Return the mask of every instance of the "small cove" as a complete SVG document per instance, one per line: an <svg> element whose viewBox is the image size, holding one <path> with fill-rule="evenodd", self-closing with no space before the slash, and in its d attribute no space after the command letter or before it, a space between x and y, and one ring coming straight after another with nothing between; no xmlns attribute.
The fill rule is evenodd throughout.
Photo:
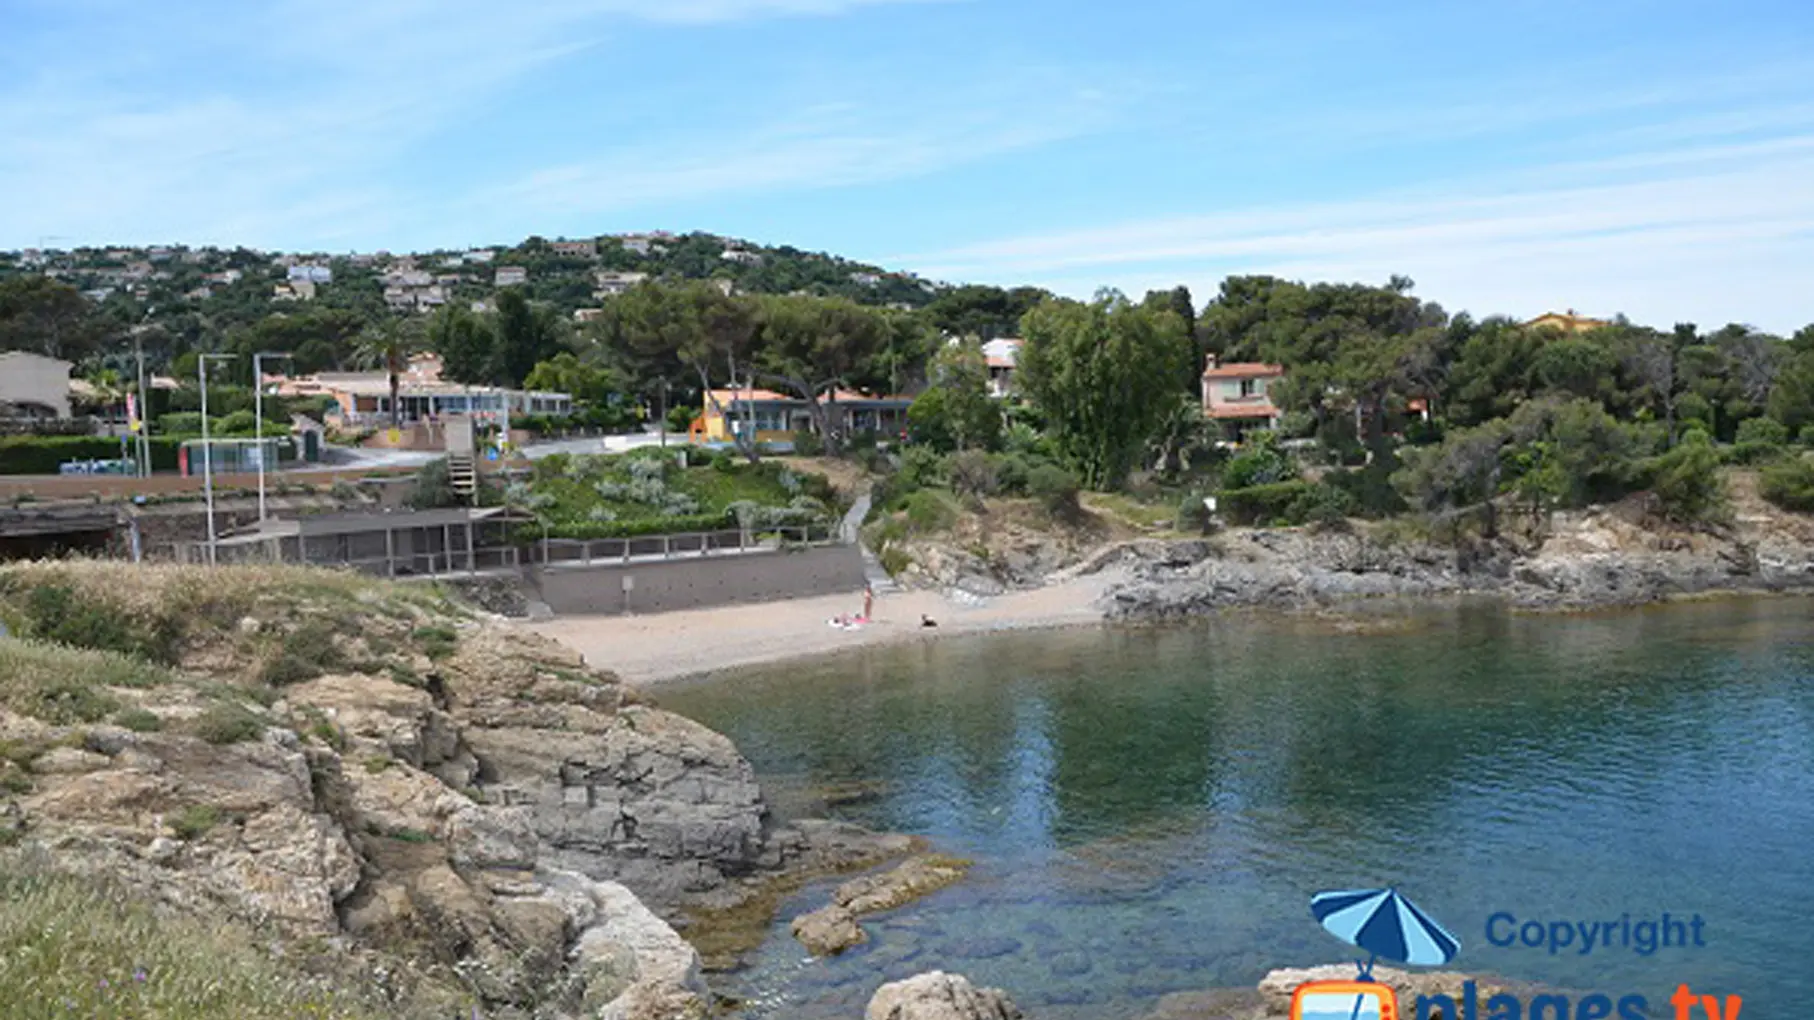
<svg viewBox="0 0 1814 1020"><path fill-rule="evenodd" d="M866 923L872 943L839 959L811 962L786 933L787 918L824 902L826 887L810 887L789 903L748 967L715 983L748 1003L745 1017L851 1018L882 981L940 968L1005 988L1036 1017L1138 1019L1167 992L1250 985L1272 967L1339 961L1343 949L1308 917L1307 898L1319 889L1396 884L1448 925L1464 943L1457 968L1649 998L1656 1017L1678 981L1743 996L1758 1016L1798 1015L1814 995L1803 918L1814 902L1814 621L1803 600L1751 598L1574 617L1519 616L1481 605L1434 610L1379 633L1355 633L1314 621L1235 616L1167 629L1092 629L952 638L746 671L662 691L660 703L728 734L754 763L780 815L820 814L916 835L978 862L971 881ZM1487 945L1486 920L1499 910L1546 921L1703 915L1708 946L1645 955L1615 947L1584 956Z"/></svg>

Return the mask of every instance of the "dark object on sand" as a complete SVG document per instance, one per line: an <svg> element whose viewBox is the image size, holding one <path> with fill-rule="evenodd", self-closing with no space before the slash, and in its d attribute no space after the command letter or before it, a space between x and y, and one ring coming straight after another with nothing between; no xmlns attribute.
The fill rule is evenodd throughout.
<svg viewBox="0 0 1814 1020"><path fill-rule="evenodd" d="M922 613L921 624L922 628L931 628L936 627L939 625L928 616Z"/></svg>

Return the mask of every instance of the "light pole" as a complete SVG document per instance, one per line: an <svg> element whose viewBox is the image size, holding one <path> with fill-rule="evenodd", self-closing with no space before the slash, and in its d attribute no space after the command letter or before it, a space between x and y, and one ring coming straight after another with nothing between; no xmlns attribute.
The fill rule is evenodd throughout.
<svg viewBox="0 0 1814 1020"><path fill-rule="evenodd" d="M255 434L258 452L258 504L259 522L264 522L267 518L266 506L265 459L266 448L263 433L262 404L263 381L262 362L263 358L290 359L291 355L287 353L269 352L260 352L253 355L255 398Z"/></svg>
<svg viewBox="0 0 1814 1020"><path fill-rule="evenodd" d="M198 375L201 391L201 418L204 471L204 486L207 524L208 560L210 567L217 563L217 538L212 483L212 464L207 403L207 363L210 358L231 360L232 355L221 353L201 353L198 358Z"/></svg>
<svg viewBox="0 0 1814 1020"><path fill-rule="evenodd" d="M142 477L150 477L153 473L149 442L149 413L142 339L156 310L154 306L147 308L145 319L133 331L137 364L138 402L138 429L135 445L135 455L139 461Z"/></svg>

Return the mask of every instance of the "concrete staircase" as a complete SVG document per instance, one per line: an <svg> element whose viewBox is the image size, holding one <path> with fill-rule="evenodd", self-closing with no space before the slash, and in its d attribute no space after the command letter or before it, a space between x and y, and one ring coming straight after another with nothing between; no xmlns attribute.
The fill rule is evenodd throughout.
<svg viewBox="0 0 1814 1020"><path fill-rule="evenodd" d="M861 552L866 582L877 596L898 592L902 589L888 574L874 553L861 543L861 527L871 508L872 500L870 491L866 488L844 518L841 527L841 539L848 544L858 545Z"/></svg>
<svg viewBox="0 0 1814 1020"><path fill-rule="evenodd" d="M470 499L477 493L477 479L476 464L473 457L469 454L464 455L450 454L447 459L450 486L454 492L463 497Z"/></svg>

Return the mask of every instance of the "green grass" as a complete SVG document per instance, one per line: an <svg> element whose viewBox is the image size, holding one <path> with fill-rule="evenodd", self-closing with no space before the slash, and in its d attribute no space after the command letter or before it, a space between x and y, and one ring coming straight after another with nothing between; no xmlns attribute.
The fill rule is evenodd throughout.
<svg viewBox="0 0 1814 1020"><path fill-rule="evenodd" d="M443 626L430 626L416 629L412 636L424 653L431 659L441 659L451 656L457 648L457 632L451 628Z"/></svg>
<svg viewBox="0 0 1814 1020"><path fill-rule="evenodd" d="M174 676L161 667L114 652L95 651L30 640L0 639L0 707L56 725L98 722L122 708L107 687L142 688L170 682Z"/></svg>
<svg viewBox="0 0 1814 1020"><path fill-rule="evenodd" d="M224 819L219 809L213 805L193 805L181 811L171 823L172 829L179 839L186 841L193 841L203 837Z"/></svg>
<svg viewBox="0 0 1814 1020"><path fill-rule="evenodd" d="M154 713L140 708L128 708L117 712L113 720L116 724L131 731L143 733L161 731L162 719Z"/></svg>
<svg viewBox="0 0 1814 1020"><path fill-rule="evenodd" d="M1175 525L1178 515L1178 497L1170 495L1156 502L1144 502L1119 493L1089 493L1084 500L1090 509L1110 514L1135 527L1145 529L1170 529Z"/></svg>
<svg viewBox="0 0 1814 1020"><path fill-rule="evenodd" d="M347 658L334 638L340 629L333 620L311 617L283 636L274 657L267 661L260 674L260 679L267 687L278 688L308 681L347 666Z"/></svg>
<svg viewBox="0 0 1814 1020"><path fill-rule="evenodd" d="M194 734L210 743L218 745L226 745L254 740L262 736L267 724L264 719L243 706L232 702L224 702L211 706L192 723Z"/></svg>
<svg viewBox="0 0 1814 1020"><path fill-rule="evenodd" d="M149 907L90 877L58 876L15 855L0 862L0 989L4 989L5 1015L16 1020L47 1020L74 1017L112 1020L376 1020L380 1015L349 994L285 970L252 948L261 941L253 932L215 919L204 922L159 916Z"/></svg>

